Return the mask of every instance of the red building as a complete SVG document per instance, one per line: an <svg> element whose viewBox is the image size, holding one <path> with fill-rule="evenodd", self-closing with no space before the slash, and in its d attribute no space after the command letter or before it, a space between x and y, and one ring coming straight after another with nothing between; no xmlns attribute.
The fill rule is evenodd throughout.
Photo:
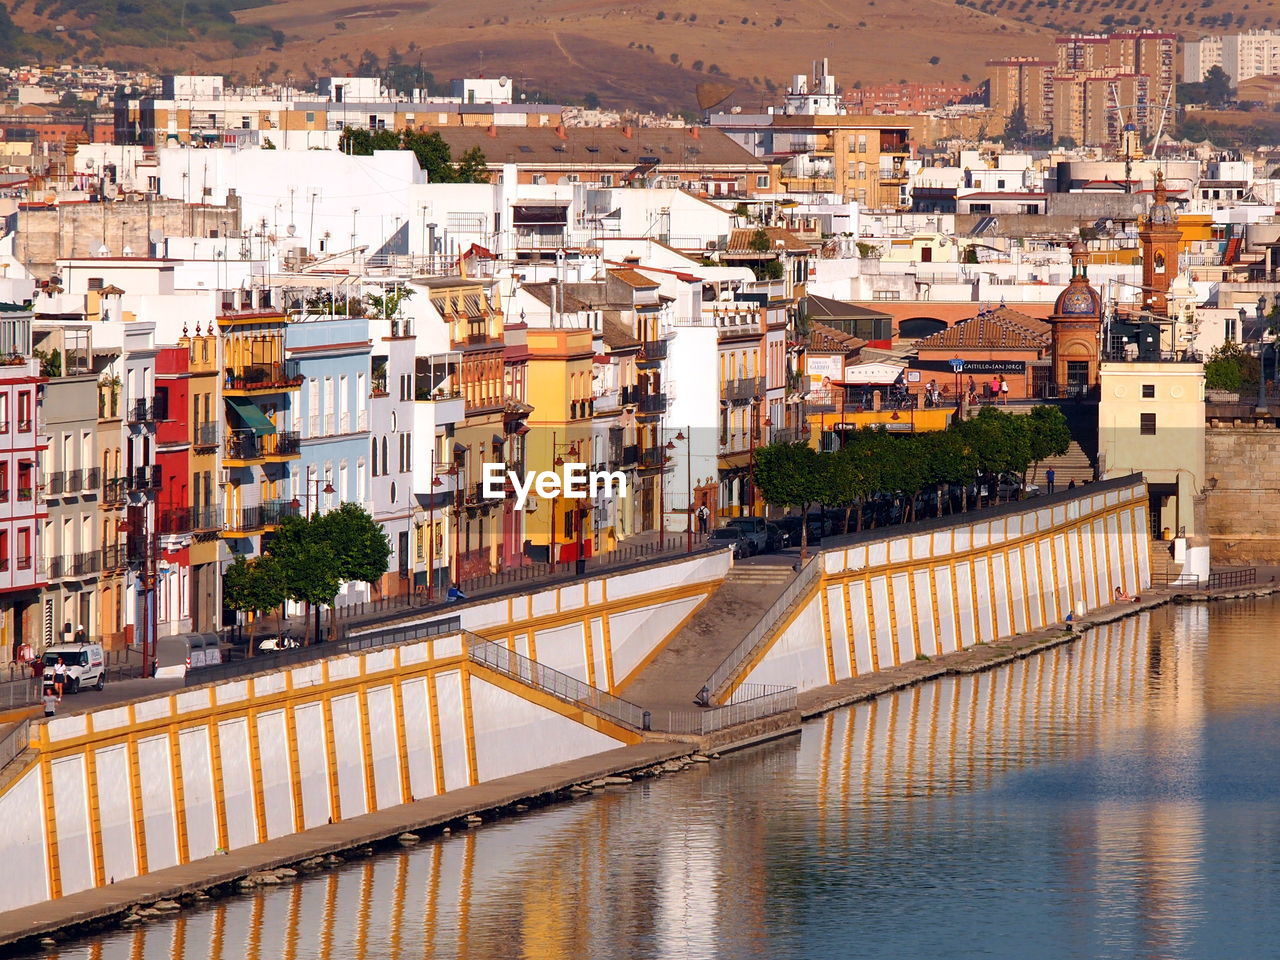
<svg viewBox="0 0 1280 960"><path fill-rule="evenodd" d="M182 619L182 597L189 581L190 569L191 509L190 485L191 424L186 414L189 409L188 367L189 351L183 347L165 347L157 351L155 380L157 408L164 406L164 416L157 415L156 436L156 461L161 477L156 506L159 553L156 602L158 624L170 625Z"/></svg>
<svg viewBox="0 0 1280 960"><path fill-rule="evenodd" d="M39 461L47 444L38 421L38 396L42 382L39 360L30 359L30 314L5 315L0 335L13 342L0 343L0 382L0 662L13 660L23 642L40 643L40 594L47 581L41 558L40 531L47 514L43 497L39 495Z"/></svg>
<svg viewBox="0 0 1280 960"><path fill-rule="evenodd" d="M953 83L884 83L868 85L846 90L841 97L849 113L858 114L912 114L960 103L980 102L981 92L971 84Z"/></svg>

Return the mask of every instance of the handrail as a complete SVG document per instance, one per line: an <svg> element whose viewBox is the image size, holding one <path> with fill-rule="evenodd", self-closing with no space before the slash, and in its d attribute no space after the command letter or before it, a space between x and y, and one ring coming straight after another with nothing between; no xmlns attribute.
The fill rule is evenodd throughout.
<svg viewBox="0 0 1280 960"><path fill-rule="evenodd" d="M607 693L576 678L534 661L499 644L491 642L468 631L462 631L470 659L506 676L605 718L637 730L645 728L645 711L640 706Z"/></svg>
<svg viewBox="0 0 1280 960"><path fill-rule="evenodd" d="M777 623L818 578L822 568L821 554L817 553L810 558L794 580L761 616L752 629L716 669L705 684L713 700L745 661L772 636L772 632Z"/></svg>
<svg viewBox="0 0 1280 960"><path fill-rule="evenodd" d="M456 616L360 635L352 638L265 653L256 653L253 657L197 667L188 668L184 677L184 686L192 686L277 670L407 641L452 633L459 629L460 620Z"/></svg>
<svg viewBox="0 0 1280 960"><path fill-rule="evenodd" d="M680 734L706 735L727 728L796 709L797 688L793 686L754 684L742 684L737 688L728 704L701 710L676 710L660 711L652 717L652 728L659 731Z"/></svg>
<svg viewBox="0 0 1280 960"><path fill-rule="evenodd" d="M30 739L29 726L30 720L24 718L14 724L12 728L0 738L0 771L27 749Z"/></svg>

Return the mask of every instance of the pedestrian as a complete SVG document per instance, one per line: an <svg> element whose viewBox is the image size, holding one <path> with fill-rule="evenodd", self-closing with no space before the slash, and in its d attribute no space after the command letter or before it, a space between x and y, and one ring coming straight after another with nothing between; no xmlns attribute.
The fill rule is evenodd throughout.
<svg viewBox="0 0 1280 960"><path fill-rule="evenodd" d="M1009 394L1009 384L1003 375L1000 375L999 380L999 390L1001 402L1007 406Z"/></svg>
<svg viewBox="0 0 1280 960"><path fill-rule="evenodd" d="M1055 481L1055 470L1051 467L1046 470L1046 477L1047 493L1051 494L1054 493Z"/></svg>
<svg viewBox="0 0 1280 960"><path fill-rule="evenodd" d="M82 644L87 643L87 634L83 624L77 626L74 636L74 642L77 644Z"/></svg>
<svg viewBox="0 0 1280 960"><path fill-rule="evenodd" d="M709 520L710 512L705 503L699 505L696 513L698 526L698 530L700 535L706 536L709 531Z"/></svg>
<svg viewBox="0 0 1280 960"><path fill-rule="evenodd" d="M1074 490L1076 486L1076 482L1073 478L1069 483L1067 489L1070 490Z"/></svg>
<svg viewBox="0 0 1280 960"><path fill-rule="evenodd" d="M971 374L968 379L967 390L970 404L976 403L977 399L977 389L975 381Z"/></svg>
<svg viewBox="0 0 1280 960"><path fill-rule="evenodd" d="M1000 382L994 375L989 384L991 402L994 403L999 400L1000 392Z"/></svg>
<svg viewBox="0 0 1280 960"><path fill-rule="evenodd" d="M50 685L45 685L42 700L44 711L44 716L47 718L55 716L56 706L59 699L54 692L54 687Z"/></svg>
<svg viewBox="0 0 1280 960"><path fill-rule="evenodd" d="M64 662L62 657L58 656L53 667L54 686L56 690L59 702L62 697L67 677L67 666Z"/></svg>

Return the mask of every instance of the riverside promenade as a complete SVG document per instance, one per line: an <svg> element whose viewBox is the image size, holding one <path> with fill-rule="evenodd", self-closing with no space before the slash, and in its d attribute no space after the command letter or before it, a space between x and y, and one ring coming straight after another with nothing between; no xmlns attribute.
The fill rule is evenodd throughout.
<svg viewBox="0 0 1280 960"><path fill-rule="evenodd" d="M36 948L45 936L59 940L138 919L134 910L161 903L160 914L198 900L207 893L280 882L274 871L315 868L327 857L329 866L347 857L362 857L373 847L435 836L445 830L472 829L499 818L520 814L535 806L582 797L601 789L626 789L628 781L654 775L675 774L693 753L693 744L661 738L468 787L208 857L0 915L0 955ZM1265 582L1246 587L1199 589L1170 588L1148 592L1139 603L1111 604L1073 625L1060 624L991 644L984 644L931 659L911 662L800 694L797 712L805 718L945 676L982 672L1076 640L1097 625L1113 622L1171 602L1198 602L1262 596L1280 592L1274 571ZM672 664L654 660L655 675L638 678L636 688L674 703L687 692L689 680L681 676L671 685L658 678L671 672ZM741 634L726 623L721 643L729 643ZM675 659L691 663L684 653Z"/></svg>

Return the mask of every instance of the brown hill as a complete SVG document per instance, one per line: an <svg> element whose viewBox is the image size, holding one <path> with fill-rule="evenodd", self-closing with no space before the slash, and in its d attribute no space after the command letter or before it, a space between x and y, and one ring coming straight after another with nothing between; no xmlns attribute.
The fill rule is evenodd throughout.
<svg viewBox="0 0 1280 960"><path fill-rule="evenodd" d="M745 4L728 0L670 0L628 5L612 0L537 0L516 6L507 0L475 0L461 5L427 0L241 0L235 17L240 27L263 29L234 37L194 31L158 42L151 36L130 37L86 18L78 23L64 1L59 19L82 51L96 47L102 58L144 64L162 70L232 73L250 79L356 74L397 61L401 79L428 72L439 82L461 75L512 76L520 89L578 102L593 91L606 106L695 110L697 85L708 81L732 83L744 107L775 101L774 90L816 58L827 57L841 82L899 80L981 80L986 58L1050 52L1054 34L1070 30L1165 29L1188 34L1273 26L1280 11L1280 0L1259 0L1239 12L1221 12L1220 0L1205 7L1202 0L777 0ZM48 6L19 4L13 20L25 30L51 29Z"/></svg>

